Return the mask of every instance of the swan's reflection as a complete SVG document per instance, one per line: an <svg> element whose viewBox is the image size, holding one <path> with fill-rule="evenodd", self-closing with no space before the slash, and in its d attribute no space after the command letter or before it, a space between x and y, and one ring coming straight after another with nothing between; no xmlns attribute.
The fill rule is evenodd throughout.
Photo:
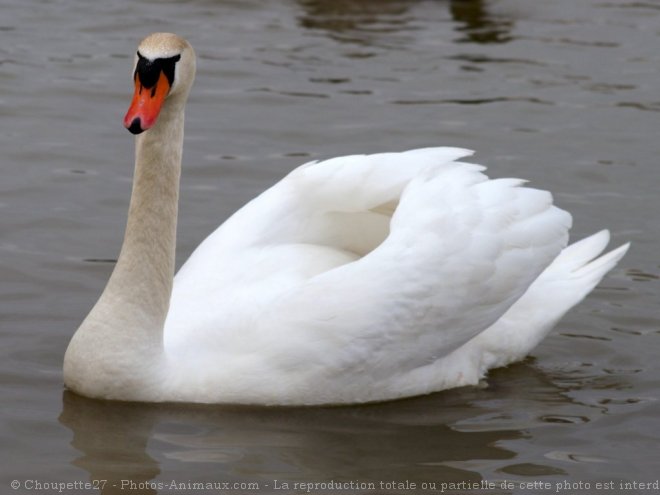
<svg viewBox="0 0 660 495"><path fill-rule="evenodd" d="M147 453L147 446L156 418L156 409L152 407L145 407L140 404L107 402L87 399L65 390L63 397L63 410L59 419L62 424L70 428L74 434L72 444L82 455L72 461L72 464L90 473L90 479L104 485L102 493L122 493L122 480L132 480L138 483L154 479L160 472L159 463ZM156 490L143 490L142 493L156 493Z"/></svg>
<svg viewBox="0 0 660 495"><path fill-rule="evenodd" d="M133 480L137 485L146 481L257 482L266 494L273 489L273 481L310 482L341 480L479 481L487 474L474 469L473 459L495 466L505 466L515 461L516 453L501 447L502 441L522 438L522 430L541 424L549 409L563 407L571 402L544 375L524 363L492 374L487 388L465 388L403 401L356 407L318 408L264 408L120 403L90 400L65 391L60 421L74 432L72 445L83 454L71 463L89 472L91 479L109 480L102 493L128 493L121 489L122 480ZM148 489L136 493L156 493Z"/></svg>

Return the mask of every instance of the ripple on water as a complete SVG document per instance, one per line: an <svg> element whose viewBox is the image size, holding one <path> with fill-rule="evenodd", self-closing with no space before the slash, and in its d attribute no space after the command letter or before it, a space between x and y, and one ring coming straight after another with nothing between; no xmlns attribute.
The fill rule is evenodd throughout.
<svg viewBox="0 0 660 495"><path fill-rule="evenodd" d="M548 476L567 474L564 470L556 467L532 463L520 463L518 464L513 464L502 467L497 470L503 473L513 475L529 477Z"/></svg>
<svg viewBox="0 0 660 495"><path fill-rule="evenodd" d="M612 461L607 457L568 451L561 451L557 450L545 454L545 457L549 459L573 463L608 463Z"/></svg>
<svg viewBox="0 0 660 495"><path fill-rule="evenodd" d="M584 416L558 415L544 415L539 417L539 420L546 423L559 424L577 424L586 423L590 421L588 417Z"/></svg>
<svg viewBox="0 0 660 495"><path fill-rule="evenodd" d="M660 275L644 272L643 270L634 268L628 268L625 273L629 277L634 281L641 282L648 282L655 281L660 279Z"/></svg>
<svg viewBox="0 0 660 495"><path fill-rule="evenodd" d="M616 104L617 107L624 108L630 108L645 111L656 112L660 112L660 102L633 102L627 101L625 102L620 102Z"/></svg>

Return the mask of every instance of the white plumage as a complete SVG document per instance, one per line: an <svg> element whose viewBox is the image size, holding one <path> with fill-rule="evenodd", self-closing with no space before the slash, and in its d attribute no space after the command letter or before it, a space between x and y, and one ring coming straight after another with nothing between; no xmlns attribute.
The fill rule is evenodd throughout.
<svg viewBox="0 0 660 495"><path fill-rule="evenodd" d="M393 399L477 382L489 368L523 358L566 311L583 297L625 252L624 247L609 256L609 262L584 266L604 248L605 232L563 251L571 221L569 214L553 206L550 193L520 186L522 181L514 179L490 180L480 172L484 167L455 161L472 153L458 148L430 148L406 152L343 157L302 166L239 211L201 244L175 278L172 302L165 327L165 352L184 365L174 373L188 382L203 369L204 380L217 384L204 401L287 403L341 403ZM555 264L534 286L546 298L548 287L558 284L562 301L547 310L547 303L522 294L557 257ZM597 276L583 279L574 275L577 268ZM520 304L503 317L517 300Z"/></svg>
<svg viewBox="0 0 660 495"><path fill-rule="evenodd" d="M180 69L155 127L138 137L135 181L125 242L117 265L102 297L73 338L65 358L65 383L78 393L107 399L266 404L339 404L395 399L479 382L488 369L522 359L546 335L562 315L581 300L626 252L627 244L599 258L610 236L606 230L566 248L571 216L553 205L550 193L526 187L517 179L489 180L483 173L484 167L459 161L473 153L459 148L427 148L398 153L349 156L303 165L234 214L199 246L172 281L183 106L193 76ZM162 39L170 34L143 41L140 53L177 52ZM183 68L195 65L191 47L176 37ZM135 130L139 125L130 116L125 124Z"/></svg>

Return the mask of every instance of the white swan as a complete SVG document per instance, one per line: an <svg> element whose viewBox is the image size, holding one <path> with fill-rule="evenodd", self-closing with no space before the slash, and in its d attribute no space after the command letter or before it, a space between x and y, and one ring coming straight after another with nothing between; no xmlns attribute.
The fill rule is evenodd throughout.
<svg viewBox="0 0 660 495"><path fill-rule="evenodd" d="M125 237L120 256L102 296L72 338L64 359L65 386L85 396L117 400L268 404L332 404L388 400L477 383L488 369L522 359L569 309L580 301L626 252L627 244L598 258L610 238L605 230L566 248L571 215L553 206L550 193L525 187L516 179L488 180L480 166L457 161L472 153L459 148L430 148L397 153L351 156L303 165L234 214L199 246L174 279L175 238L185 103L194 78L195 56L190 44L175 35L159 33L142 40L136 59L134 98L124 123L137 136L135 174Z"/></svg>

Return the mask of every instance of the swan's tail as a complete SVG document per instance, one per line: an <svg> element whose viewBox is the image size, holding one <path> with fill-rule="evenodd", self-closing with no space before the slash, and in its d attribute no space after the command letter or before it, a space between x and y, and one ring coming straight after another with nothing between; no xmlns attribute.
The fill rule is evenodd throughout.
<svg viewBox="0 0 660 495"><path fill-rule="evenodd" d="M563 316L583 299L619 261L629 249L629 242L601 256L610 239L609 231L603 230L565 248L553 262L534 282L525 293L507 312L500 320L470 342L483 350L481 370L485 373L488 369L505 365L524 358L550 331Z"/></svg>
<svg viewBox="0 0 660 495"><path fill-rule="evenodd" d="M608 230L603 230L591 236L566 247L530 288L530 290L540 290L539 296L547 298L548 294L546 291L551 287L557 292L561 291L563 301L574 301L566 309L562 315L585 297L618 262L625 254L629 247L629 242L605 254L601 255L609 242L610 235ZM540 288L535 289L538 283Z"/></svg>

